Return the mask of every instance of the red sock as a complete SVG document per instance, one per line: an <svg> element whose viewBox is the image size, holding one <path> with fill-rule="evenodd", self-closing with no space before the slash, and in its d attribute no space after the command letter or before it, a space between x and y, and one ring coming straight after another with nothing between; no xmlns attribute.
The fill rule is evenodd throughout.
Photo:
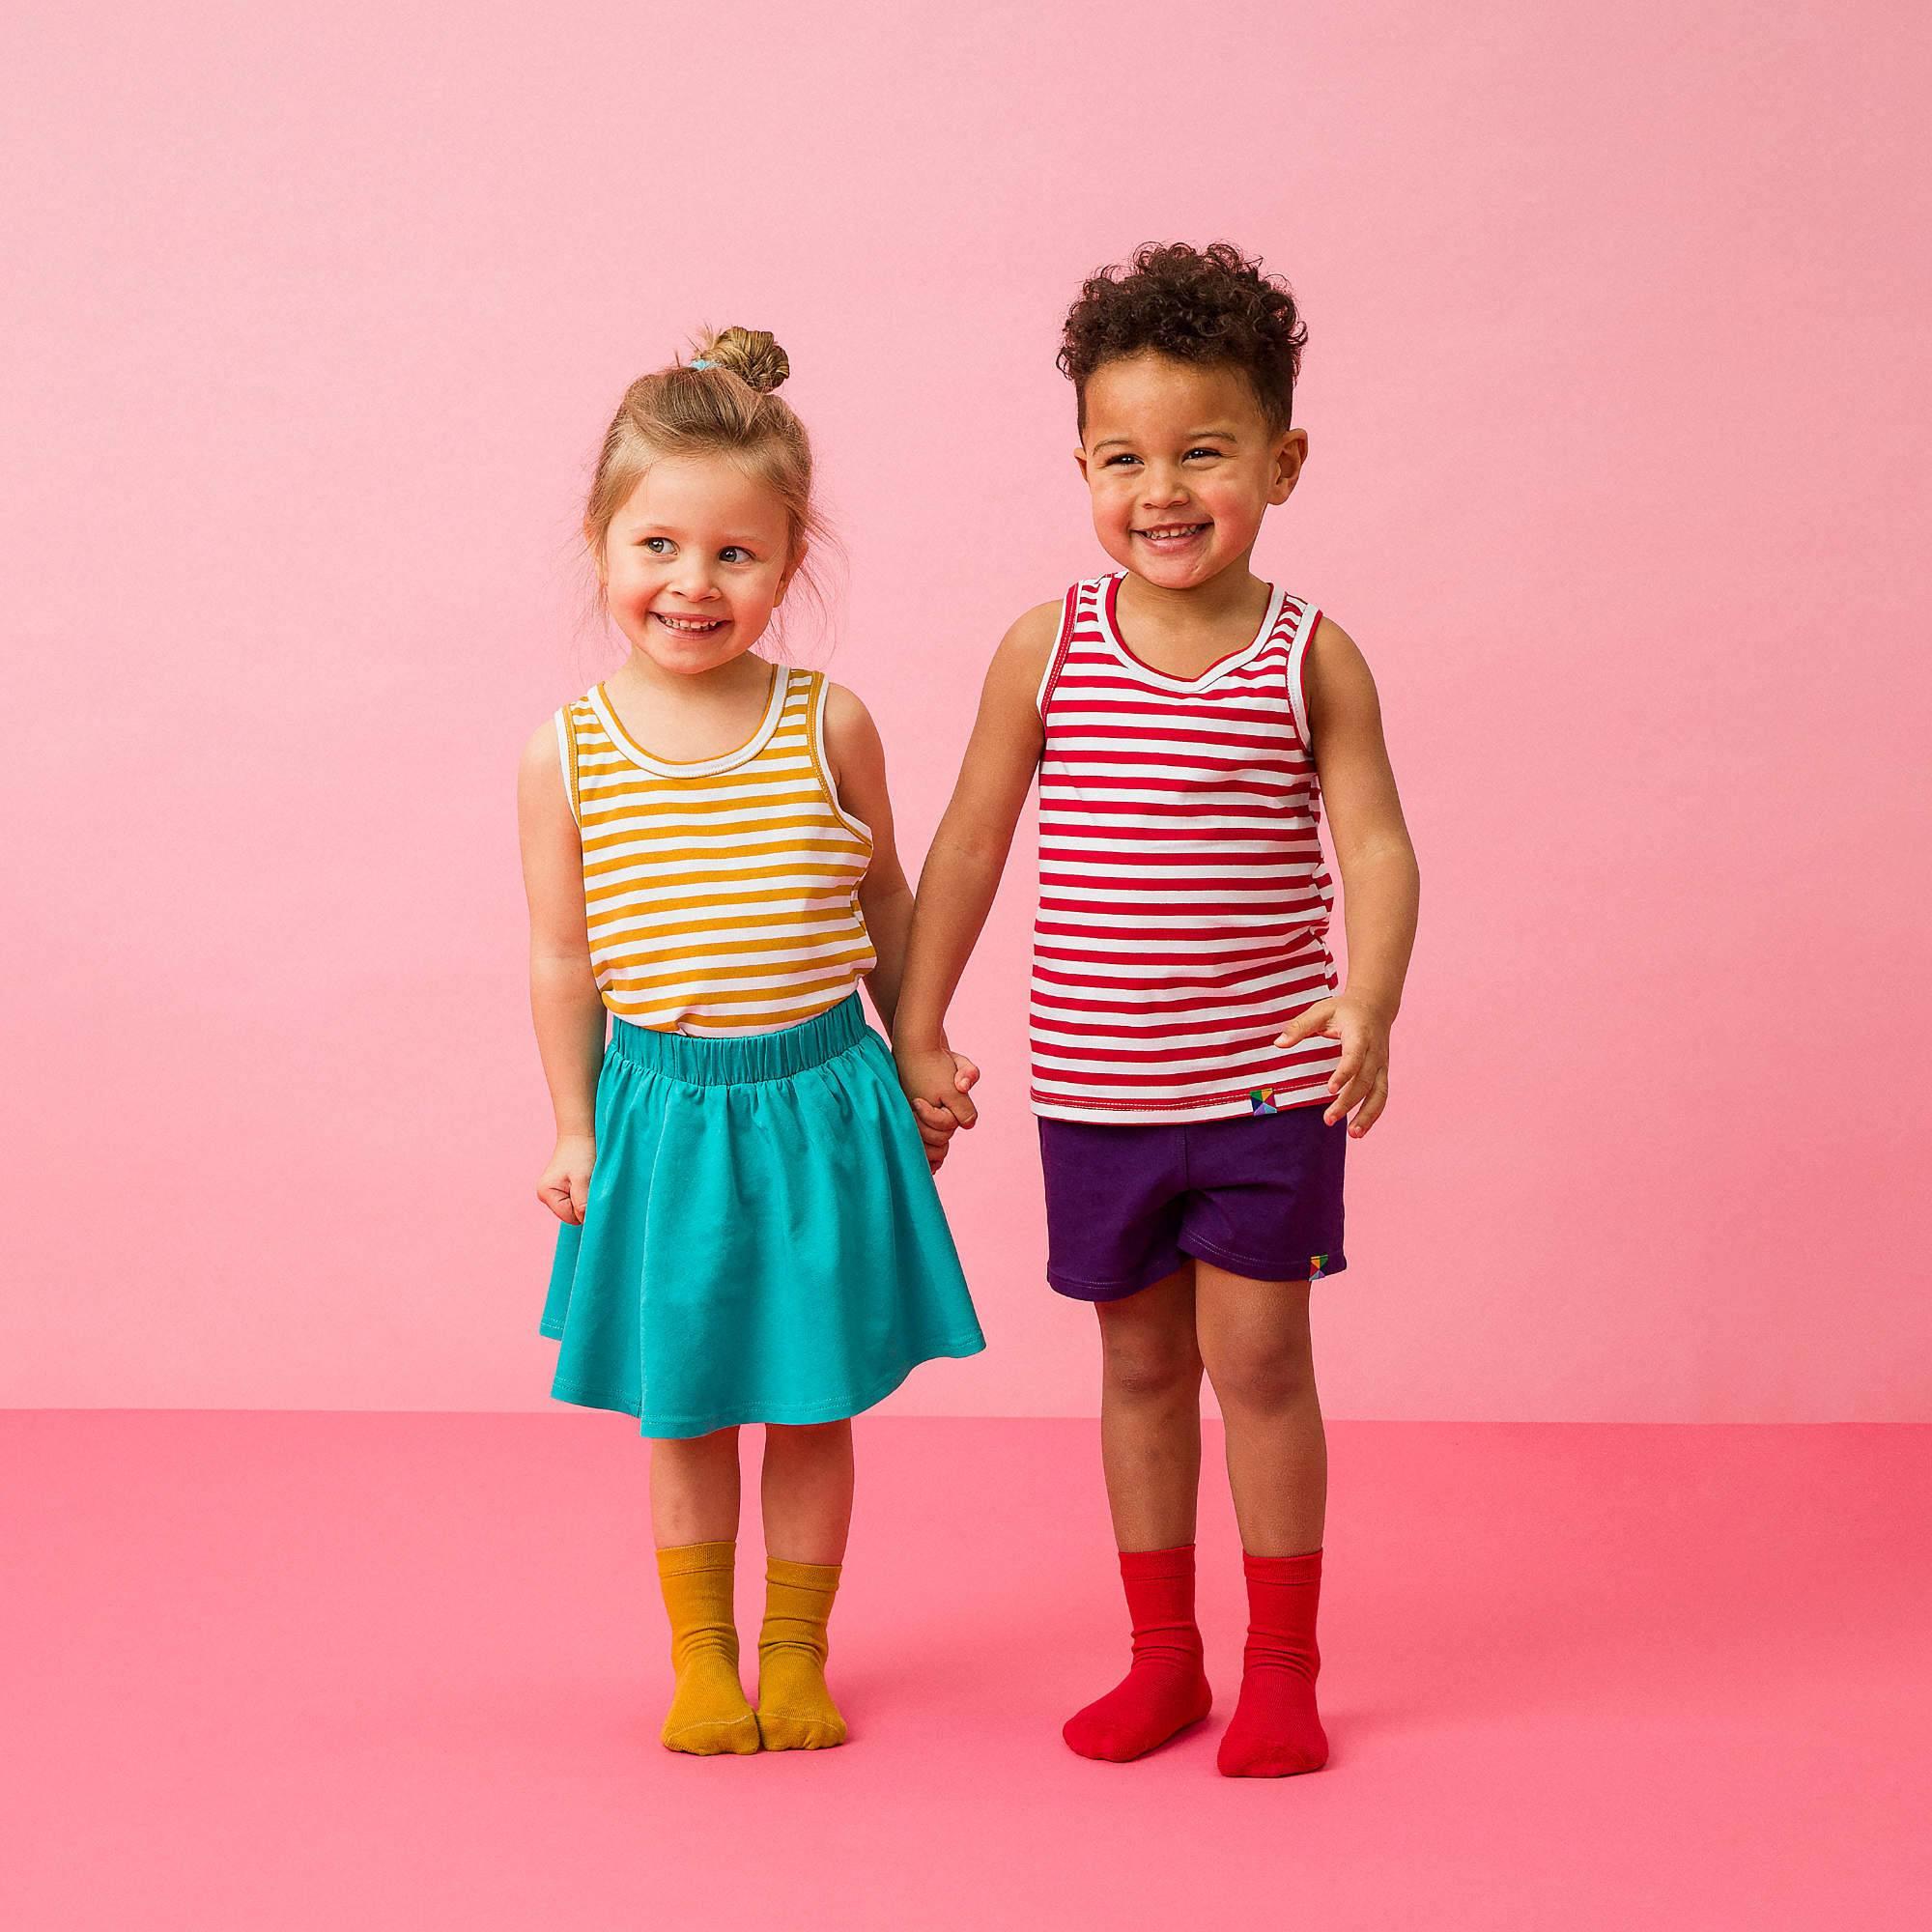
<svg viewBox="0 0 1932 1932"><path fill-rule="evenodd" d="M1218 1750L1218 1767L1225 1776L1280 1776L1318 1770L1326 1762L1328 1747L1317 1708L1315 1683L1320 1664L1316 1636L1321 1560L1321 1549L1293 1556L1270 1558L1243 1555L1251 1611L1243 1678L1236 1710Z"/></svg>
<svg viewBox="0 0 1932 1932"><path fill-rule="evenodd" d="M1120 1553L1120 1565L1133 1630L1131 1669L1118 1687L1066 1720L1063 1734L1069 1747L1085 1757L1122 1762L1142 1755L1208 1714L1212 1696L1202 1667L1203 1644L1194 1614L1194 1548L1191 1544L1167 1550Z"/></svg>

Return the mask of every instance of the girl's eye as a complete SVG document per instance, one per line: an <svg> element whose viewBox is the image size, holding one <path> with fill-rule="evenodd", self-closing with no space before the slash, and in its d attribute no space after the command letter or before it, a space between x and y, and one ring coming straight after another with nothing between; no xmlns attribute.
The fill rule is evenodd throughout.
<svg viewBox="0 0 1932 1932"><path fill-rule="evenodd" d="M668 554L671 540L661 536L651 536L642 539L642 547L655 554Z"/></svg>
<svg viewBox="0 0 1932 1932"><path fill-rule="evenodd" d="M728 546L720 552L720 559L727 562L736 561L753 561L752 553L740 546Z"/></svg>

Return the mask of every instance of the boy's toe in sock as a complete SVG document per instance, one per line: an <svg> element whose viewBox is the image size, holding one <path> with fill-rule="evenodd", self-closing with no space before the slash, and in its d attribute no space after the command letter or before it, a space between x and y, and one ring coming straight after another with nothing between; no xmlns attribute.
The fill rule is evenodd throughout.
<svg viewBox="0 0 1932 1932"><path fill-rule="evenodd" d="M765 1749L814 1749L841 1746L847 1739L846 1725L827 1688L824 1667L829 1648L827 1627L840 1574L839 1565L815 1565L769 1559L767 1606L759 1643L760 1671L756 1720Z"/></svg>
<svg viewBox="0 0 1932 1932"><path fill-rule="evenodd" d="M1212 1696L1202 1666L1202 1643L1193 1609L1194 1551L1191 1545L1161 1551L1121 1552L1120 1563L1133 1629L1132 1663L1126 1677L1111 1691L1075 1714L1064 1726L1064 1740L1078 1755L1120 1763L1141 1756L1208 1715Z"/></svg>
<svg viewBox="0 0 1932 1932"><path fill-rule="evenodd" d="M661 1584L672 1630L673 1695L660 1737L666 1747L691 1754L746 1754L759 1750L758 1728L738 1675L738 1642L732 1616L734 1544L728 1540L658 1550Z"/></svg>
<svg viewBox="0 0 1932 1932"><path fill-rule="evenodd" d="M1221 1741L1217 1761L1223 1776L1281 1777L1321 1769L1329 1749L1317 1706L1315 1687L1320 1662L1316 1639L1321 1554L1319 1550L1284 1558L1244 1557L1251 1611L1242 1685L1236 1714Z"/></svg>

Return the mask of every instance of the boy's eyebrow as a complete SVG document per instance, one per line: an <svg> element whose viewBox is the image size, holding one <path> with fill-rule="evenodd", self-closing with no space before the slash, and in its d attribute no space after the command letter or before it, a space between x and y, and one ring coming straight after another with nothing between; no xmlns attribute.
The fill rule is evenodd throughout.
<svg viewBox="0 0 1932 1932"><path fill-rule="evenodd" d="M1188 430L1182 440L1189 441L1206 439L1213 439L1233 441L1238 440L1237 431L1225 425ZM1136 440L1122 435L1101 440L1093 445L1094 454L1115 444L1129 445Z"/></svg>

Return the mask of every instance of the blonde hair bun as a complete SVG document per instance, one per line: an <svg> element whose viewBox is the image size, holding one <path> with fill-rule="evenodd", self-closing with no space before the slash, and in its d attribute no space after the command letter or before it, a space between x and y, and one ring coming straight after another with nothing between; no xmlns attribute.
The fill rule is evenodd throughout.
<svg viewBox="0 0 1932 1932"><path fill-rule="evenodd" d="M770 332L732 327L720 331L708 331L696 350L698 357L732 372L760 393L773 392L787 380L790 370L787 355Z"/></svg>

